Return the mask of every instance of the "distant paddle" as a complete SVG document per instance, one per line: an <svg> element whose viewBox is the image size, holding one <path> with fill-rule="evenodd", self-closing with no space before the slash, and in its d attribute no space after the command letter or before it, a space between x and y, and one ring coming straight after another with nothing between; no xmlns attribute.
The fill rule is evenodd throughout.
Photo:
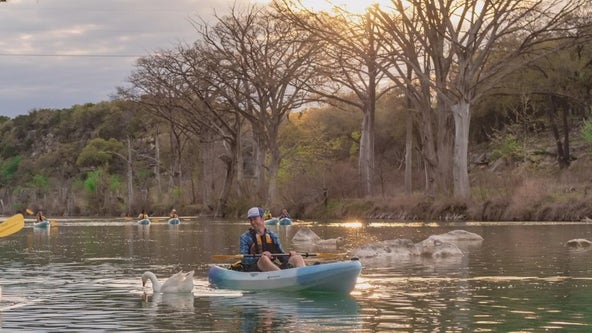
<svg viewBox="0 0 592 333"><path fill-rule="evenodd" d="M162 218L156 217L149 217L146 219L148 219L152 222L158 222L162 220ZM123 218L127 221L138 220L142 220L134 217L126 216Z"/></svg>
<svg viewBox="0 0 592 333"><path fill-rule="evenodd" d="M21 213L14 215L6 220L4 222L0 223L0 237L5 237L15 233L21 230L24 226L24 217Z"/></svg>
<svg viewBox="0 0 592 333"><path fill-rule="evenodd" d="M212 255L212 259L216 261L225 260L260 257L262 254L236 254L234 255ZM305 258L309 257L326 258L338 258L346 255L343 253L305 253L297 253ZM277 254L272 254L272 256L290 256L290 253L279 253Z"/></svg>

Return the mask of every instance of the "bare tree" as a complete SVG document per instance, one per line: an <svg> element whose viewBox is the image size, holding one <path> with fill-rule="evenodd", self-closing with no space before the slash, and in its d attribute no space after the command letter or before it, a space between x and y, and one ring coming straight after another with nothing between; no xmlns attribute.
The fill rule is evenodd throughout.
<svg viewBox="0 0 592 333"><path fill-rule="evenodd" d="M228 74L225 85L243 96L246 102L235 105L242 116L250 123L257 147L259 174L266 174L269 182L264 200L267 204L273 204L279 197L277 178L282 156L278 139L279 127L290 112L301 107L306 100L307 92L304 88L316 77L315 59L321 46L313 35L302 31L296 31L290 23L275 19L268 7L250 6L243 10L235 5L228 16L219 19L213 29L204 24L198 25L200 36L204 44L218 57L221 70ZM260 177L260 185L264 184L264 179Z"/></svg>
<svg viewBox="0 0 592 333"><path fill-rule="evenodd" d="M315 35L327 45L323 49L323 57L319 58L318 69L318 74L324 77L323 84L309 84L306 88L318 96L319 100L340 108L347 106L356 108L363 113L358 164L363 193L366 197L373 195L373 188L375 168L375 120L376 102L393 87L384 84L384 72L380 69L389 66L384 62L382 39L377 38L377 29L372 17L369 12L363 15L356 15L336 6L331 14L324 12L314 12L307 10L300 0L281 0L275 2L274 6L283 18L288 20L298 27Z"/></svg>
<svg viewBox="0 0 592 333"><path fill-rule="evenodd" d="M441 59L436 63L432 62L426 51L427 40L431 40L436 44L437 36L420 34L422 30L419 12L406 12L404 8L398 6L395 13L385 12L374 6L373 12L381 28L378 36L384 40L383 44L386 51L384 56L391 67L382 69L387 76L406 93L409 106L415 112L408 112L408 119L407 130L412 132L414 122L420 133L418 140L418 144L423 161L425 176L425 194L429 197L433 197L439 192L445 192L447 187L445 169L451 159L451 149L447 143L450 132L448 124L449 115L438 101L434 86L445 86L445 75L450 66L450 59ZM410 177L410 170L412 142L412 133L407 133L406 156L406 177ZM443 48L442 44L433 47ZM400 2L396 5L401 6L404 2ZM406 183L411 181L406 178Z"/></svg>
<svg viewBox="0 0 592 333"><path fill-rule="evenodd" d="M578 30L577 12L589 5L587 0L566 1L556 0L516 1L512 0L439 0L433 1L409 0L391 0L398 12L394 13L376 10L377 19L384 24L385 31L395 38L402 39L400 25L408 25L406 31L421 45L430 66L418 67L416 62L417 52L399 52L399 60L411 65L422 82L431 82L431 90L437 93L439 106L453 113L455 131L452 176L454 193L458 198L470 199L470 186L468 174L468 144L471 107L497 83L510 73L541 56L581 41L583 36L578 35L579 41L569 31ZM504 42L508 37L519 40L519 47L511 50L504 48Z"/></svg>
<svg viewBox="0 0 592 333"><path fill-rule="evenodd" d="M185 132L190 133L202 142L209 142L213 140L222 140L228 153L220 159L225 162L227 170L225 179L216 209L216 216L223 215L235 175L238 140L240 133L240 117L232 108L228 108L223 102L219 100L220 93L211 86L206 78L213 72L207 66L209 59L204 59L202 54L195 48L180 45L176 50L160 52L149 57L141 58L138 62L137 69L131 74L130 79L133 86L125 95L146 107L148 111L174 124Z"/></svg>

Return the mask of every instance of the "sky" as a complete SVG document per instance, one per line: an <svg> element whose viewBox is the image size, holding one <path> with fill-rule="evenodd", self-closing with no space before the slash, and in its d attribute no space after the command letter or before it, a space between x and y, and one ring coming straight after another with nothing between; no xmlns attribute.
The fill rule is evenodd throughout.
<svg viewBox="0 0 592 333"><path fill-rule="evenodd" d="M107 101L116 93L116 88L129 85L127 79L133 70L136 60L140 57L149 55L162 49L172 49L181 43L192 43L197 36L191 20L204 19L211 22L215 13L222 17L237 1L236 5L268 2L263 0L43 0L8 0L0 3L0 115L11 117L28 114L31 110L44 108L57 109L69 108L74 105Z"/></svg>

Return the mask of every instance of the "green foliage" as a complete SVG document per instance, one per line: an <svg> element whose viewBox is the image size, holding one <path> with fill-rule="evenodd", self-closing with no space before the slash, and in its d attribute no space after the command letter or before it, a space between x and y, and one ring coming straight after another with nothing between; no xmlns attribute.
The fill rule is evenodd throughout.
<svg viewBox="0 0 592 333"><path fill-rule="evenodd" d="M96 170L98 171L94 171L87 173L87 177L85 181L84 182L84 188L87 192L92 193L97 191L98 185L100 181L102 171L100 170Z"/></svg>
<svg viewBox="0 0 592 333"><path fill-rule="evenodd" d="M81 167L95 167L107 165L110 161L118 156L124 157L121 153L123 149L123 144L114 138L107 140L100 138L95 138L89 142L87 146L82 150L77 159L76 164Z"/></svg>
<svg viewBox="0 0 592 333"><path fill-rule="evenodd" d="M181 198L182 194L182 187L178 186L175 186L172 190L172 195L174 199L175 200L179 200Z"/></svg>
<svg viewBox="0 0 592 333"><path fill-rule="evenodd" d="M47 191L49 187L49 183L46 177L42 175L35 175L33 178L32 184L34 188L35 188L41 192L45 192Z"/></svg>
<svg viewBox="0 0 592 333"><path fill-rule="evenodd" d="M355 143L352 145L351 146L350 152L350 156L356 156L358 153L360 149L361 131L357 130L357 131L352 132L351 136L354 140Z"/></svg>
<svg viewBox="0 0 592 333"><path fill-rule="evenodd" d="M296 119L281 128L279 139L282 143L281 147L284 158L283 165L280 171L280 177L287 177L291 174L296 174L303 170L307 170L309 174L319 167L329 165L331 160L346 160L350 158L350 152L353 146L358 147L352 139L351 133L360 125L351 120L351 114L336 110L328 109L303 110Z"/></svg>
<svg viewBox="0 0 592 333"><path fill-rule="evenodd" d="M4 158L8 159L16 155L21 154L25 149L25 145L27 141L22 138L26 138L26 134L24 130L18 127L16 119L13 121L5 121L0 124L0 158Z"/></svg>
<svg viewBox="0 0 592 333"><path fill-rule="evenodd" d="M592 143L592 121L584 121L582 128L580 132L581 137L587 142L590 143Z"/></svg>
<svg viewBox="0 0 592 333"><path fill-rule="evenodd" d="M510 133L504 135L500 134L494 136L491 144L493 148L492 155L493 159L503 158L509 161L514 160L520 159L524 157L524 151L522 145L515 135Z"/></svg>
<svg viewBox="0 0 592 333"><path fill-rule="evenodd" d="M149 168L139 168L135 170L135 176L136 180L141 188L146 188L150 183L150 179L154 177L154 174L153 169Z"/></svg>
<svg viewBox="0 0 592 333"><path fill-rule="evenodd" d="M19 168L22 158L21 156L15 156L15 157L7 161L0 166L0 185L7 185L11 183L13 179Z"/></svg>
<svg viewBox="0 0 592 333"><path fill-rule="evenodd" d="M115 192L121 191L123 188L123 183L121 179L122 178L117 175L111 175L109 178L109 187L110 191Z"/></svg>

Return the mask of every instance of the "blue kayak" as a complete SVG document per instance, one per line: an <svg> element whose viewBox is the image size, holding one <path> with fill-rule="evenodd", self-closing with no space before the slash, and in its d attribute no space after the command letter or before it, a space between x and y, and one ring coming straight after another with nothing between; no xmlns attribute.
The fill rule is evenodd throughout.
<svg viewBox="0 0 592 333"><path fill-rule="evenodd" d="M180 224L180 219L178 218L170 218L168 221L169 224Z"/></svg>
<svg viewBox="0 0 592 333"><path fill-rule="evenodd" d="M268 272L244 272L231 270L215 265L211 266L208 276L209 283L215 288L250 291L285 291L289 292L300 291L306 291L349 294L354 288L358 277L362 269L361 261L354 259L353 260L307 266Z"/></svg>
<svg viewBox="0 0 592 333"><path fill-rule="evenodd" d="M34 227L42 228L46 228L50 226L50 221L46 220L45 220L38 222L34 222Z"/></svg>
<svg viewBox="0 0 592 333"><path fill-rule="evenodd" d="M265 224L268 225L277 225L279 221L279 219L274 217L275 218L272 218L265 220Z"/></svg>
<svg viewBox="0 0 592 333"><path fill-rule="evenodd" d="M143 225L149 225L151 223L149 219L147 218L141 220L140 221L139 219L138 224Z"/></svg>
<svg viewBox="0 0 592 333"><path fill-rule="evenodd" d="M279 219L279 224L282 225L290 225L292 224L292 220L290 218L286 217L282 218Z"/></svg>

